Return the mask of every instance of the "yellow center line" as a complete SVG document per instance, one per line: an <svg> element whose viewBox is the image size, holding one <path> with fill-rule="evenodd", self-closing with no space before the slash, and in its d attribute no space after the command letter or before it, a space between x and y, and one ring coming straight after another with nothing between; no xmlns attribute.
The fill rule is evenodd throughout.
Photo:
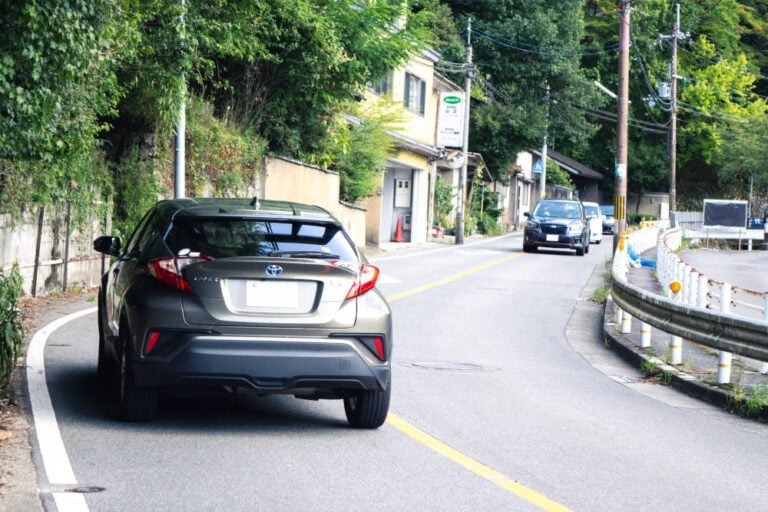
<svg viewBox="0 0 768 512"><path fill-rule="evenodd" d="M543 510L550 512L567 512L568 508L517 482L453 448L391 413L387 417L388 424L421 444L425 446L476 475L481 477L527 501ZM413 289L388 296L387 299L390 303L463 278L520 256L524 253L516 253L491 262L473 267L464 271L426 284Z"/></svg>
<svg viewBox="0 0 768 512"><path fill-rule="evenodd" d="M512 493L545 511L556 512L564 512L570 509L513 480L451 447L417 428L396 416L390 413L387 418L387 423L413 439L462 467Z"/></svg>
<svg viewBox="0 0 768 512"><path fill-rule="evenodd" d="M524 253L516 253L481 265L477 265L461 272L423 285L409 290L391 295L386 298L389 303L393 302L409 296L414 295L445 284L461 279L470 275L503 263L515 258L519 257Z"/></svg>

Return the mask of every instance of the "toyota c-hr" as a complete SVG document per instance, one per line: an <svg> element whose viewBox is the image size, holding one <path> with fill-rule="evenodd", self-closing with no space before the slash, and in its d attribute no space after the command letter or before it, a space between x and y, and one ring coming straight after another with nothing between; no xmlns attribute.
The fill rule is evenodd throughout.
<svg viewBox="0 0 768 512"><path fill-rule="evenodd" d="M150 209L124 245L118 237L104 235L93 242L96 250L114 258L103 278L98 297L99 346L97 371L102 378L118 384L117 400L122 418L129 421L149 421L155 412L161 390L190 389L202 385L251 390L258 394L290 394L303 399L342 399L348 424L361 428L376 428L386 420L391 392L392 325L390 308L376 287L379 270L367 262L335 217L319 207L279 201L210 198L163 200Z"/></svg>

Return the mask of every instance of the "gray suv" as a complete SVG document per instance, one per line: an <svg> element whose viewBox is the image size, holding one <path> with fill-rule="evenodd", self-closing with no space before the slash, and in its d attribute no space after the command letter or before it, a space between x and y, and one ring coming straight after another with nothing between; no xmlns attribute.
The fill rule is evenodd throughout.
<svg viewBox="0 0 768 512"><path fill-rule="evenodd" d="M290 394L303 399L343 399L348 424L360 428L375 428L384 423L388 412L391 388L392 325L390 307L375 286L379 270L366 262L339 222L320 207L279 201L210 198L165 200L152 207L123 246L118 237L102 236L94 241L94 249L115 258L102 280L98 300L99 343L98 374L103 380L116 383L120 416L127 421L149 421L156 411L159 392L176 388L191 389L199 385L214 385L230 390L247 389L259 394Z"/></svg>

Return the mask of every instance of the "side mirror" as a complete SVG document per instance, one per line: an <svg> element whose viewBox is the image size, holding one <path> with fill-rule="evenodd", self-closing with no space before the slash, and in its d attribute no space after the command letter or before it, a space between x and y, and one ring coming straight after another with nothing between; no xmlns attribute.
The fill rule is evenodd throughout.
<svg viewBox="0 0 768 512"><path fill-rule="evenodd" d="M527 211L523 213L524 217L530 218L531 214L531 213Z"/></svg>
<svg viewBox="0 0 768 512"><path fill-rule="evenodd" d="M121 241L119 237L109 236L101 236L94 240L93 246L95 251L112 256L116 256L119 254L121 247Z"/></svg>

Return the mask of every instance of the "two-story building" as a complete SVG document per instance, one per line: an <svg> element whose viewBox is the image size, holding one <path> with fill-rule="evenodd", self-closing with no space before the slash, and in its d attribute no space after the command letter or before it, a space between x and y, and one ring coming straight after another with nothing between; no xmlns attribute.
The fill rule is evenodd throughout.
<svg viewBox="0 0 768 512"><path fill-rule="evenodd" d="M366 238L368 242L377 245L392 241L419 242L428 240L432 216L433 191L436 174L436 162L442 154L441 149L435 146L436 106L434 99L434 66L439 56L434 52L427 50L413 57L404 67L394 70L368 90L368 101L377 101L377 97L386 97L402 105L404 113L402 127L399 131L390 133L395 140L396 150L387 161L385 171L375 195L362 202L367 209Z"/></svg>

